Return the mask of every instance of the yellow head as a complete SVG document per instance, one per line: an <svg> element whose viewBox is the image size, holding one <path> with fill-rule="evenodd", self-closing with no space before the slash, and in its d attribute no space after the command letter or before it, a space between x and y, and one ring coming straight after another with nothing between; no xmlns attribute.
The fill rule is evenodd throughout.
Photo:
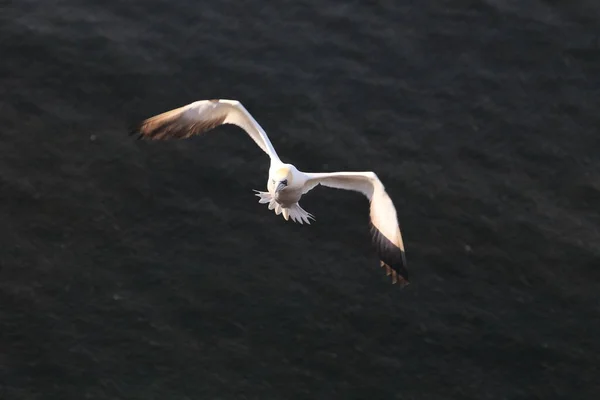
<svg viewBox="0 0 600 400"><path fill-rule="evenodd" d="M271 178L274 185L276 191L279 191L292 184L292 180L293 176L291 169L286 166L278 169L274 171Z"/></svg>

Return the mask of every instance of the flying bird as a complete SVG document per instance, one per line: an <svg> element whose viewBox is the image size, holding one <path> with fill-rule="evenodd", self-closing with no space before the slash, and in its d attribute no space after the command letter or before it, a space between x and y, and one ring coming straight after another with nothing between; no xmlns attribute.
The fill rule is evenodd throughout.
<svg viewBox="0 0 600 400"><path fill-rule="evenodd" d="M261 204L268 204L268 208L284 218L302 224L315 220L314 216L303 209L299 203L301 197L319 185L362 193L370 202L370 228L373 242L380 260L380 264L391 278L393 284L398 283L402 287L409 284L404 245L394 205L384 186L375 173L370 171L356 172L329 172L315 173L299 171L294 165L282 161L275 150L265 131L241 103L236 100L214 99L196 101L181 107L150 117L135 125L130 133L141 139L159 140L182 139L205 133L221 125L232 124L242 128L250 137L270 158L270 165L266 192L255 190Z"/></svg>

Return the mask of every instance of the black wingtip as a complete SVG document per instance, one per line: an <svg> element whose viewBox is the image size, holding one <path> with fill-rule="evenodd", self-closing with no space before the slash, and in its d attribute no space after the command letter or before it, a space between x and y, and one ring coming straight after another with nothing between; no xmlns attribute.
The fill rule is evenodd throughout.
<svg viewBox="0 0 600 400"><path fill-rule="evenodd" d="M408 274L405 268L403 272L399 273L397 269L390 266L382 261L381 264L382 267L385 267L387 275L392 277L392 284L398 284L400 288L404 288L406 286L410 284L410 282L408 278Z"/></svg>
<svg viewBox="0 0 600 400"><path fill-rule="evenodd" d="M131 137L135 137L138 141L139 140L143 138L143 134L141 132L141 125L140 123L130 124L128 131L128 135Z"/></svg>
<svg viewBox="0 0 600 400"><path fill-rule="evenodd" d="M402 288L410 284L409 276L406 259L405 251L393 243L386 237L373 225L371 225L371 229L373 237L373 243L375 246L381 262L381 267L385 267L387 275L391 275L393 284L399 283L399 286Z"/></svg>
<svg viewBox="0 0 600 400"><path fill-rule="evenodd" d="M153 137L149 135L143 133L143 128L144 124L139 122L130 125L128 131L128 135L131 137L135 138L135 140L138 140L153 139Z"/></svg>

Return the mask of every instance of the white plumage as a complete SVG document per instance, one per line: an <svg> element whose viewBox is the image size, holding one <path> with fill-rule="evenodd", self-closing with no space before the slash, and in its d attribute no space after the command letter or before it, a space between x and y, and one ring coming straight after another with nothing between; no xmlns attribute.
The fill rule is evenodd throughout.
<svg viewBox="0 0 600 400"><path fill-rule="evenodd" d="M285 219L308 224L314 217L300 207L299 201L303 195L319 185L334 188L360 192L368 198L370 203L370 222L373 239L381 264L392 277L393 284L399 281L402 287L409 283L403 242L394 205L383 185L374 172L344 172L316 173L302 172L291 164L282 162L264 130L240 102L235 100L216 99L197 101L147 119L136 126L131 132L141 138L156 140L181 139L204 133L222 124L234 124L243 129L251 138L270 158L270 166L266 192L256 191L260 203L268 204L268 208L274 211L277 215L282 214Z"/></svg>

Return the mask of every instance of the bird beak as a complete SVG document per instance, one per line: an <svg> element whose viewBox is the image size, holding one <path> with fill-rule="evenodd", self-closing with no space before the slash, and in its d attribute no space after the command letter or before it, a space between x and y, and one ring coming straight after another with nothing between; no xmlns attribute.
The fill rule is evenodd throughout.
<svg viewBox="0 0 600 400"><path fill-rule="evenodd" d="M275 191L276 193L280 191L284 188L285 188L286 185L280 182L277 187Z"/></svg>

